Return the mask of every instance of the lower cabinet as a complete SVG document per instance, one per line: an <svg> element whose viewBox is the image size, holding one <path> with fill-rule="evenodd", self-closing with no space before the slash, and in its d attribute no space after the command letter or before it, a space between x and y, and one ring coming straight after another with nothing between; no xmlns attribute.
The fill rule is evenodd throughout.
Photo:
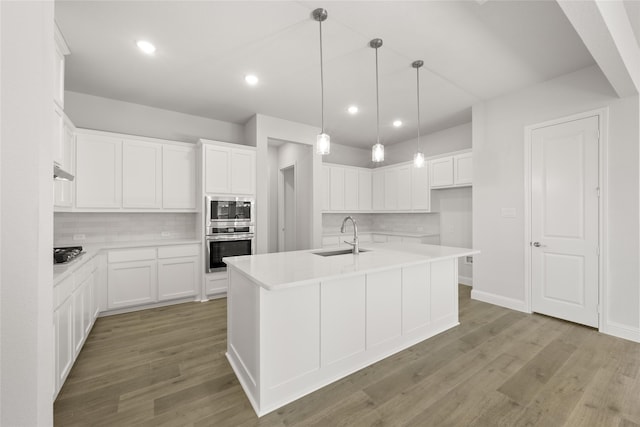
<svg viewBox="0 0 640 427"><path fill-rule="evenodd" d="M206 282L205 286L205 291L207 296L214 296L214 297L218 294L226 294L228 287L228 278L226 270L225 272L213 273L207 274L205 278Z"/></svg>
<svg viewBox="0 0 640 427"><path fill-rule="evenodd" d="M137 306L175 299L196 296L199 282L200 249L198 244L183 245L117 250L109 251L107 255L108 268L107 287L107 309L115 309Z"/></svg>
<svg viewBox="0 0 640 427"><path fill-rule="evenodd" d="M76 359L96 319L98 310L97 295L95 288L96 263L93 259L88 261L78 269L70 276L59 283L54 288L54 331L55 365L54 398L60 390Z"/></svg>

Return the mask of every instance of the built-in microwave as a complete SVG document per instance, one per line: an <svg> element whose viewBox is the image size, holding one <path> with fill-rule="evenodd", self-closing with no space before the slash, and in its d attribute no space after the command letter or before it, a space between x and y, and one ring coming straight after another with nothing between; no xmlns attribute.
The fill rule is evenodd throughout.
<svg viewBox="0 0 640 427"><path fill-rule="evenodd" d="M213 225L220 222L236 222L240 224L245 223L253 223L254 211L254 198L222 196L207 196L205 200L206 212L206 220L209 224Z"/></svg>

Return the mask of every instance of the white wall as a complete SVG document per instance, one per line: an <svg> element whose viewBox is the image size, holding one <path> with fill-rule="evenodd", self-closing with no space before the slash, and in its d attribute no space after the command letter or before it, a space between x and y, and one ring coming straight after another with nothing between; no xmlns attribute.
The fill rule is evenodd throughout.
<svg viewBox="0 0 640 427"><path fill-rule="evenodd" d="M466 123L461 125L450 128L437 132L421 136L421 147L426 157L434 156L445 153L468 149L472 147L472 123ZM413 160L413 156L417 148L416 138L410 140L385 146L385 162L376 166L381 166L405 162Z"/></svg>
<svg viewBox="0 0 640 427"><path fill-rule="evenodd" d="M433 212L439 212L440 238L440 244L445 246L462 247L470 248L474 247L472 239L472 191L471 187L458 188L435 190L431 191L431 207ZM472 265L464 263L464 259L459 259L459 280L467 284L471 284L473 273Z"/></svg>
<svg viewBox="0 0 640 427"><path fill-rule="evenodd" d="M65 91L65 112L76 126L82 128L106 131L194 143L201 138L233 143L244 144L244 127L238 124L202 117L101 97L69 91Z"/></svg>
<svg viewBox="0 0 640 427"><path fill-rule="evenodd" d="M256 146L258 159L268 159L268 143L269 139L292 142L314 146L316 137L320 130L319 128L285 120L258 114L245 124L245 137L247 145ZM256 191L256 209L257 213L256 230L256 250L258 254L268 252L269 212L269 166L267 161L258 161L256 175L257 186ZM320 205L321 166L322 160L320 155L315 154L315 150L312 150L311 166L313 179L313 193L311 202L312 218L310 229L312 230L311 247L316 248L321 246L321 225L322 221Z"/></svg>
<svg viewBox="0 0 640 427"><path fill-rule="evenodd" d="M354 147L333 143L331 145L330 154L322 156L322 161L328 163L332 163L360 167L366 167L370 168L374 166L374 164L371 160L371 150Z"/></svg>
<svg viewBox="0 0 640 427"><path fill-rule="evenodd" d="M473 214L473 245L482 252L474 258L474 292L479 291L494 302L520 309L524 309L524 252L525 248L524 233L524 127L530 125L603 107L609 107L608 163L608 185L604 190L608 213L608 245L604 248L608 266L605 294L602 298L605 322L601 327L603 331L623 336L640 336L639 256L639 193L640 177L638 173L640 154L638 148L640 133L638 97L619 99L599 69L594 66L473 106L474 205ZM501 218L501 207L516 208L516 218Z"/></svg>
<svg viewBox="0 0 640 427"><path fill-rule="evenodd" d="M54 373L53 330L52 308L53 304L52 261L53 214L52 167L53 103L53 1L23 2L11 2L1 1L0 6L0 61L2 65L0 80L0 120L2 124L0 138L0 195L2 236L0 240L0 316L0 426L47 426L53 424L53 406L52 397Z"/></svg>

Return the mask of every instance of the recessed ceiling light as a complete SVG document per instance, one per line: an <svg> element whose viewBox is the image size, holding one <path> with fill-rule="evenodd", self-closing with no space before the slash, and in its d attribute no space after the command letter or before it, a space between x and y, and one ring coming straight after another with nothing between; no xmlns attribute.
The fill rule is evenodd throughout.
<svg viewBox="0 0 640 427"><path fill-rule="evenodd" d="M140 49L145 53L149 55L153 55L156 50L156 47L151 43L147 41L143 40L140 40L136 42L137 47Z"/></svg>
<svg viewBox="0 0 640 427"><path fill-rule="evenodd" d="M245 77L245 81L247 84L252 85L252 86L257 84L259 80L257 76L253 75L246 75Z"/></svg>
<svg viewBox="0 0 640 427"><path fill-rule="evenodd" d="M393 122L393 126L395 127L399 127L403 125L401 124L403 124L401 120L396 120Z"/></svg>
<svg viewBox="0 0 640 427"><path fill-rule="evenodd" d="M351 106L349 106L347 110L350 114L356 114L359 110L357 106L353 105Z"/></svg>

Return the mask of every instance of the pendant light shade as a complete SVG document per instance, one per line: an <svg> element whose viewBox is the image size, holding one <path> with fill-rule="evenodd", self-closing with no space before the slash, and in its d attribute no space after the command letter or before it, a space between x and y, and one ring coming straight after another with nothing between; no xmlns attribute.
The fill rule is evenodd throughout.
<svg viewBox="0 0 640 427"><path fill-rule="evenodd" d="M420 141L420 91L419 70L424 64L422 60L417 60L412 63L412 67L416 69L417 81L417 147L413 159L414 166L417 168L423 167L425 163L425 159L424 154L421 150Z"/></svg>
<svg viewBox="0 0 640 427"><path fill-rule="evenodd" d="M369 46L375 49L376 73L376 100L377 122L377 142L372 148L372 161L377 163L384 161L384 146L380 142L380 134L379 125L380 121L379 112L379 89L378 66L378 50L383 44L383 39L377 38L370 41Z"/></svg>
<svg viewBox="0 0 640 427"><path fill-rule="evenodd" d="M320 72L321 94L321 133L317 136L316 147L316 153L322 155L326 155L330 153L330 136L325 133L324 124L324 91L323 68L322 22L326 20L328 16L326 9L318 8L313 11L312 14L314 20L318 21L319 25L320 53Z"/></svg>

